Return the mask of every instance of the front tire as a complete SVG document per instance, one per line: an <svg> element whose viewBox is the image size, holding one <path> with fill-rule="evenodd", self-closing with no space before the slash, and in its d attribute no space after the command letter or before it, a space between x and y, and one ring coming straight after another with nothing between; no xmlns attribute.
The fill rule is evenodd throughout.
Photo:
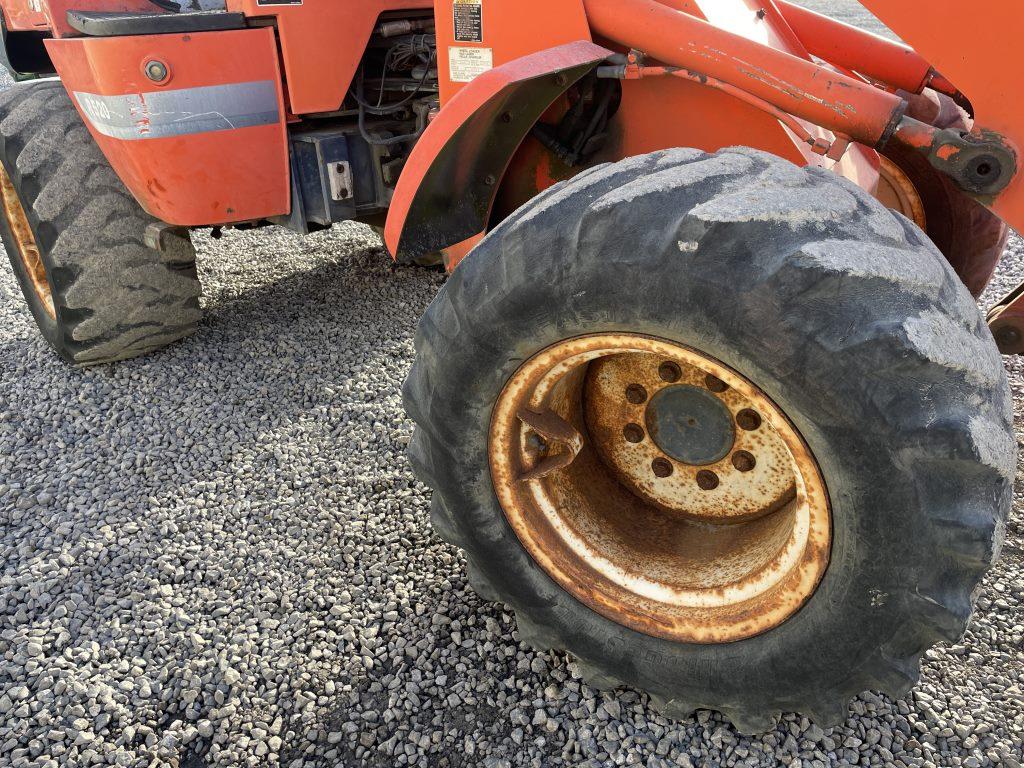
<svg viewBox="0 0 1024 768"><path fill-rule="evenodd" d="M698 708L720 709L744 732L767 729L780 711L801 711L825 726L843 721L849 698L869 688L902 696L917 679L920 654L938 640L956 640L966 627L978 583L998 552L1008 510L1015 459L1008 386L1000 358L980 312L945 259L916 228L840 177L745 148L710 155L694 150L667 150L591 169L541 194L500 225L462 263L426 311L416 338L417 357L404 390L406 408L417 424L409 455L418 476L433 489L432 520L439 535L465 550L470 581L482 596L506 602L516 611L521 637L537 648L566 650L577 658L587 680L598 687L632 686L645 690L665 713L683 717ZM823 578L801 608L763 632L727 642L687 642L626 626L581 599L589 584L571 591L525 547L498 499L508 478L494 469L491 433L496 403L537 354L592 334L637 334L697 351L753 383L787 416L813 455L824 479L831 511L831 552Z"/></svg>
<svg viewBox="0 0 1024 768"><path fill-rule="evenodd" d="M45 339L65 361L82 366L111 362L147 353L193 333L198 328L200 287L195 264L195 253L187 235L175 236L162 253L145 245L145 229L156 220L145 213L121 182L90 135L60 81L41 81L14 86L0 94L0 188L3 192L0 234L26 301Z"/></svg>

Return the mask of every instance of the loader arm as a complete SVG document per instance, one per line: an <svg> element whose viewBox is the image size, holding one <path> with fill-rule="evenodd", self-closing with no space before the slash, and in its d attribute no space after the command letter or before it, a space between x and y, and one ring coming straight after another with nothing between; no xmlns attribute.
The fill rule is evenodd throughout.
<svg viewBox="0 0 1024 768"><path fill-rule="evenodd" d="M965 26L966 14L964 4L958 0L932 0L924 11L917 3L908 3L903 0L863 0L863 4L891 29L938 69L969 98L974 110L977 131L990 131L1016 150L1024 146L1024 101L1020 97L1019 41L1024 34L1024 14L1018 0L987 0L971 9L971 23ZM1018 231L1024 230L1024 181L1018 173L990 205L991 209Z"/></svg>
<svg viewBox="0 0 1024 768"><path fill-rule="evenodd" d="M920 51L839 24L789 5L772 3L755 12L745 0L721 0L719 4L644 0L581 0L591 34L616 52L616 66L601 66L596 73L599 78L684 80L699 90L717 90L754 108L743 118L752 129L738 139L726 139L723 111L700 96L661 144L628 153L681 144L712 149L739 142L787 156L780 144L764 137L784 124L808 163L831 167L873 192L865 177L814 159L814 153L837 164L845 158L866 158L894 142L922 155L941 174L948 176L961 190L1019 228L1024 222L1019 201L1022 197L1012 117L1020 108L990 105L991 89L958 66L944 72ZM393 253L450 246L483 231L508 159L530 127L519 120L528 114L538 117L552 101L540 98L536 109L501 111L500 100L513 96L529 100L529 76L521 78L513 67L544 69L544 52L512 60L463 87L469 96L448 101L415 150L396 192L387 241ZM978 98L979 120L972 135L934 127L907 116L907 102L895 91L898 87L918 93L928 86L961 100ZM694 99L694 91L665 90L664 99L625 119L665 122L664 103ZM779 123L754 128L757 110ZM499 114L515 114L509 127L494 122ZM698 138L701 122L718 128ZM738 24L720 16L726 8L741 20ZM438 225L439 213L449 217L448 223ZM812 60L811 52L833 61ZM996 123L986 122L988 113L997 116ZM792 40L778 38L785 31Z"/></svg>

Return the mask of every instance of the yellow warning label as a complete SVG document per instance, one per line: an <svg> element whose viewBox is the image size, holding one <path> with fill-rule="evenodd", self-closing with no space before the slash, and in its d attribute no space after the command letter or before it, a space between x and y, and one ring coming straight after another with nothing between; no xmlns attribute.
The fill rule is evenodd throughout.
<svg viewBox="0 0 1024 768"><path fill-rule="evenodd" d="M491 48L476 48L449 46L450 79L454 82L469 82L482 73L493 67L493 53Z"/></svg>

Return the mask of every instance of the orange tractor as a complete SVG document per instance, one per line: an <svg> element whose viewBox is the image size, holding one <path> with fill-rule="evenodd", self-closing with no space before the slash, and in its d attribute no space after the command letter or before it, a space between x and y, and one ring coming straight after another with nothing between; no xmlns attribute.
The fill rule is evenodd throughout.
<svg viewBox="0 0 1024 768"><path fill-rule="evenodd" d="M1009 53L1024 37L1024 19L1015 0L988 0L985 25L963 29L961 0L865 2L907 45L889 42L782 0L232 0L189 11L167 0L1 0L7 65L20 76L59 76L15 86L0 95L3 241L45 339L69 362L83 366L134 356L190 334L200 319L192 228L286 226L304 233L352 219L384 227L387 248L402 263L442 258L451 276L421 321L404 400L417 426L409 452L418 475L433 489L432 520L440 535L465 550L469 579L480 593L514 607L525 642L570 651L591 685L642 688L670 716L718 708L743 730L767 728L778 711L802 711L825 725L843 720L849 698L868 688L900 697L917 679L920 655L934 643L963 635L978 585L1003 541L1015 464L1010 395L999 352L1024 352L1024 302L1015 290L985 318L974 301L991 277L1011 225L1024 226L1023 104Z"/></svg>

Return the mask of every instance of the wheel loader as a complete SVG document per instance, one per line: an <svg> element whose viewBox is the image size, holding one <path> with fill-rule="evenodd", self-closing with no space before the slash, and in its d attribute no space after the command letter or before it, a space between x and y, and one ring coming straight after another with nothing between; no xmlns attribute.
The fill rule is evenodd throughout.
<svg viewBox="0 0 1024 768"><path fill-rule="evenodd" d="M843 721L850 698L867 689L902 697L916 681L923 651L963 636L982 577L998 555L1010 506L1015 457L1010 394L1000 355L1024 352L1024 292L1018 287L984 316L976 308L1012 226L1024 226L1024 179L1019 172L1024 120L1012 52L1024 37L1024 16L1014 0L863 3L905 43L877 37L783 0L243 0L177 4L168 0L1 0L5 63L22 82L0 94L2 240L41 334L65 361L81 367L136 356L190 335L200 322L193 230L277 226L307 233L354 219L383 229L387 250L400 263L442 261L450 276L421 320L403 399L415 426L409 459L432 493L431 518L438 535L464 550L470 582L481 595L514 608L522 642L570 653L590 686L634 686L671 718L715 708L746 732L770 728L779 712L800 711L824 726Z"/></svg>

